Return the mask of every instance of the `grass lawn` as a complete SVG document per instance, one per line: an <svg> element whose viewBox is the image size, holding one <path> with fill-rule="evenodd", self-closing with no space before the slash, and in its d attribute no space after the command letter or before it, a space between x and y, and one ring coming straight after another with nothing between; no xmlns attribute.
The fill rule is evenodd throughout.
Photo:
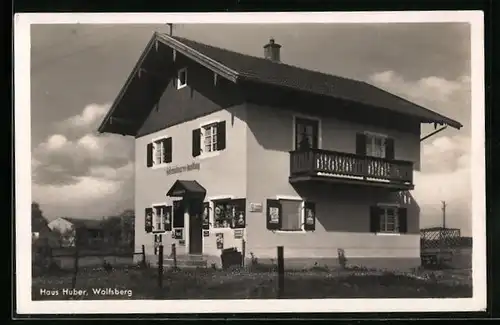
<svg viewBox="0 0 500 325"><path fill-rule="evenodd" d="M71 289L71 274L35 277L32 283L32 300L50 300L83 299L87 300L106 299L275 299L277 295L277 276L275 272L238 270L230 272L208 269L198 269L177 271L165 270L163 277L163 289L158 289L157 269L141 269L134 267L123 267L108 273L100 269L81 270L75 288L87 290L87 295L74 297L62 295L62 289ZM283 298L304 299L309 298L445 298L472 297L471 270L421 271L414 274L398 274L378 271L332 270L303 271L289 272L285 274L285 288ZM103 289L105 288L131 290L131 296L123 295L95 295L92 289ZM59 296L41 295L41 289L59 291Z"/></svg>

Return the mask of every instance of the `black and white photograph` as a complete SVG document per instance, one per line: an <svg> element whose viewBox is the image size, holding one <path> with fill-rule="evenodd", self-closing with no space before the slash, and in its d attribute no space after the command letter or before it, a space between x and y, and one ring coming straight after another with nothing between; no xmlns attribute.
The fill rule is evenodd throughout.
<svg viewBox="0 0 500 325"><path fill-rule="evenodd" d="M17 312L22 314L101 313L316 312L477 311L486 309L484 114L484 44L482 12L429 12L202 14L19 14L15 22L16 274Z"/></svg>

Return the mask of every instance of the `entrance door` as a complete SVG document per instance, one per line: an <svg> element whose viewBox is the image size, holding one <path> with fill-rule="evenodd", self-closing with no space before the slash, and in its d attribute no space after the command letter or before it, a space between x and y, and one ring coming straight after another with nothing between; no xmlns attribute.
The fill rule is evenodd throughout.
<svg viewBox="0 0 500 325"><path fill-rule="evenodd" d="M190 200L189 203L189 238L189 253L202 255L202 227L203 223L202 218L202 214L203 202L199 200Z"/></svg>

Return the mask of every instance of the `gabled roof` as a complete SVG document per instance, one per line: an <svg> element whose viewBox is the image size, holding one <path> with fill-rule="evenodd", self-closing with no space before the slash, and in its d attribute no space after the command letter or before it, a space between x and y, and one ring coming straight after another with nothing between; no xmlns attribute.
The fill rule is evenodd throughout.
<svg viewBox="0 0 500 325"><path fill-rule="evenodd" d="M102 228L102 224L101 220L97 219L84 219L78 218L65 217L61 218L64 219L68 221L78 228L95 229L100 229Z"/></svg>
<svg viewBox="0 0 500 325"><path fill-rule="evenodd" d="M341 77L305 69L279 62L243 54L179 37L174 37L159 33L155 33L152 38L117 99L113 105L99 128L99 132L105 132L105 128L111 120L114 110L121 105L120 101L130 82L140 70L142 62L146 61L154 46L158 51L158 44L166 45L227 79L237 83L241 81L250 81L297 90L303 92L332 97L348 101L391 110L396 112L415 117L426 123L446 124L458 129L462 127L461 123L397 96L365 82Z"/></svg>

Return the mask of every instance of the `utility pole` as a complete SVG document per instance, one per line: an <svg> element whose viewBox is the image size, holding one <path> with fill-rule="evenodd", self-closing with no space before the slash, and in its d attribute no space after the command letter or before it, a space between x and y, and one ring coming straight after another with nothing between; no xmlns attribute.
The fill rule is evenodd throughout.
<svg viewBox="0 0 500 325"><path fill-rule="evenodd" d="M441 201L442 203L442 227L445 228L446 228L446 207L447 205L445 201Z"/></svg>

